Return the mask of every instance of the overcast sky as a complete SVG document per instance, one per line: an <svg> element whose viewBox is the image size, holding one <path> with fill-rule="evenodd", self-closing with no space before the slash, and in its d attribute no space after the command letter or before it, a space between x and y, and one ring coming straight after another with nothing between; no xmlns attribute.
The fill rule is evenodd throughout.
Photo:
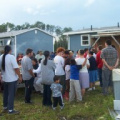
<svg viewBox="0 0 120 120"><path fill-rule="evenodd" d="M10 22L15 24L22 24L26 22L28 22L31 24L35 23L36 21L40 21L46 23L44 24L48 24L57 25L63 27L71 27L75 30L82 29L83 27L85 28L89 28L92 24L94 28L95 27L114 26L116 26L119 21L120 23L120 0L0 0L0 24L7 22Z"/></svg>

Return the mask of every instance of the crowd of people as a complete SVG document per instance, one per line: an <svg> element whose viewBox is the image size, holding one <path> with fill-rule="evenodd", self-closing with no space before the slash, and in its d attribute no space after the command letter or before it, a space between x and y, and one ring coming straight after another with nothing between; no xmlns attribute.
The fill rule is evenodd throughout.
<svg viewBox="0 0 120 120"><path fill-rule="evenodd" d="M56 52L56 56L53 52L51 55L49 51L43 51L45 52L40 51L36 54L38 55L33 55L33 50L29 48L26 51L26 55L24 56L21 55L20 59L15 60L17 59L12 55L11 54L11 47L7 45L4 50L4 54L0 56L0 64L1 76L0 78L3 83L4 87L3 96L3 113L7 112L10 114L17 114L20 112L15 110L14 109L14 99L17 86L17 81L22 82L22 80L24 81L25 85L25 98L24 100L26 104L32 104L31 97L31 96L33 89L33 85L36 92L43 96L43 99L42 104L45 106L50 106L55 110L57 106L58 102L62 110L64 108L64 104L63 100L64 98L70 102L74 101L75 100L78 102L82 101L86 91L92 91L96 89L95 87L95 83L98 79L98 77L100 82L100 86L102 89L102 94L104 95L108 95L109 93L108 89L109 87L113 88L112 77L112 70L118 67L119 60L119 56L117 50L111 45L111 41L107 40L105 43L105 49L104 47L103 49L101 45L98 46L96 53L94 48L88 49L87 47L83 50L81 49L77 51L76 56L73 51L69 50L68 50L63 49L65 48L59 47ZM20 74L19 67L16 61L19 61L19 65L21 65L21 72ZM22 72L22 77L21 75ZM50 98L52 97L53 99Z"/></svg>

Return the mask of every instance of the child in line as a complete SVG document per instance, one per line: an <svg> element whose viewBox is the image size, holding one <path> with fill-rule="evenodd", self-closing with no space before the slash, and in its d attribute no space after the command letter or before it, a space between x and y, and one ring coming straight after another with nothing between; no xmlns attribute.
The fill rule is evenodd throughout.
<svg viewBox="0 0 120 120"><path fill-rule="evenodd" d="M97 64L95 58L93 57L93 53L91 50L89 53L89 63L90 61L89 73L90 87L88 90L88 91L95 90L95 81L97 81Z"/></svg>
<svg viewBox="0 0 120 120"><path fill-rule="evenodd" d="M37 69L33 69L33 73L36 73L37 74L34 81L34 87L37 92L40 92L40 94L43 94L43 85L41 83L42 80L41 75L41 62L42 58L40 58L39 61L39 67Z"/></svg>
<svg viewBox="0 0 120 120"><path fill-rule="evenodd" d="M62 91L61 93L62 89L62 85L60 83L60 78L57 76L55 76L54 79L54 83L52 83L51 87L50 87L52 91L53 103L53 110L55 110L57 106L58 102L61 108L62 110L64 106L62 95Z"/></svg>
<svg viewBox="0 0 120 120"><path fill-rule="evenodd" d="M66 86L65 99L68 100L69 100L69 96L70 82L70 58L67 58L65 61L65 70L66 82Z"/></svg>
<svg viewBox="0 0 120 120"><path fill-rule="evenodd" d="M79 71L82 67L83 66L86 64L86 58L83 64L81 65L76 65L76 63L75 59L71 59L71 63L70 70L71 71L70 74L70 88L69 97L69 101L72 102L75 98L76 95L77 102L82 101L81 86L80 87L79 76Z"/></svg>
<svg viewBox="0 0 120 120"><path fill-rule="evenodd" d="M70 84L69 86L70 76L70 58L67 58L65 62L65 69L66 81L66 91L69 92Z"/></svg>

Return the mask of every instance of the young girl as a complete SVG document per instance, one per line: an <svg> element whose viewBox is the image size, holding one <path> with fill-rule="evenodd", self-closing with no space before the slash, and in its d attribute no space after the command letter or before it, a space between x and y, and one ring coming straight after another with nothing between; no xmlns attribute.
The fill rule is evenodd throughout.
<svg viewBox="0 0 120 120"><path fill-rule="evenodd" d="M82 67L83 66L86 64L86 59L82 65L76 65L76 61L73 59L71 59L71 63L70 70L71 71L70 74L70 85L69 100L70 102L74 100L75 99L75 95L78 102L81 101L82 101L81 89L79 79L79 71Z"/></svg>
<svg viewBox="0 0 120 120"><path fill-rule="evenodd" d="M70 76L70 59L68 57L65 62L65 69L66 81L66 91L69 92L70 84L69 86Z"/></svg>
<svg viewBox="0 0 120 120"><path fill-rule="evenodd" d="M88 59L85 65L79 72L79 78L82 91L82 97L85 93L85 89L88 88L89 88L89 75L87 67L88 69L90 65L89 61ZM80 50L79 53L79 58L75 59L77 64L78 65L79 65L83 64L85 60L84 55L84 50Z"/></svg>
<svg viewBox="0 0 120 120"><path fill-rule="evenodd" d="M38 63L36 58L34 58L32 59L33 69L37 69L38 67Z"/></svg>
<svg viewBox="0 0 120 120"><path fill-rule="evenodd" d="M70 58L67 58L65 61L65 70L66 84L66 91L64 96L66 100L69 100L69 94L70 82L69 84L70 78Z"/></svg>
<svg viewBox="0 0 120 120"><path fill-rule="evenodd" d="M89 53L89 63L90 61L89 73L90 87L88 90L88 91L95 90L95 82L97 79L97 64L95 58L93 57L93 53L91 50Z"/></svg>
<svg viewBox="0 0 120 120"><path fill-rule="evenodd" d="M38 67L39 66L36 58L32 58L32 62L33 68L35 71ZM35 90L35 94L36 93L40 92L37 90L35 85L37 80L37 73L34 73L35 77L33 85L35 87L33 89Z"/></svg>

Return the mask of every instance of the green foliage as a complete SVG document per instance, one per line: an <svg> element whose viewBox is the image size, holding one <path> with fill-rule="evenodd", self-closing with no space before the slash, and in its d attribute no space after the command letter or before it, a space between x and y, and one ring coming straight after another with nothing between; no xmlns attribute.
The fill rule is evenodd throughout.
<svg viewBox="0 0 120 120"><path fill-rule="evenodd" d="M2 24L1 26L0 24L0 32L6 32L7 31L7 27L6 24Z"/></svg>
<svg viewBox="0 0 120 120"><path fill-rule="evenodd" d="M65 32L73 31L72 30L72 28L68 27L69 28L66 27L62 29L60 26L51 25L43 23L43 22L38 21L33 24L31 24L27 22L23 23L25 24L19 25L15 25L12 23L10 23L8 22L0 25L0 32L7 32L8 27L10 30L10 31L15 30L19 30L33 28L37 27L38 28L42 30L44 30L50 33L51 34L55 33L58 37L59 36L63 34Z"/></svg>
<svg viewBox="0 0 120 120"><path fill-rule="evenodd" d="M56 51L58 47L62 47L66 49L68 48L68 43L66 37L67 36L62 36L64 35L60 36L58 41L55 41L54 46L54 50Z"/></svg>
<svg viewBox="0 0 120 120"><path fill-rule="evenodd" d="M68 101L64 100L65 104L65 106L63 110L60 110L60 109L59 105L55 111L51 108L42 106L42 96L35 94L32 95L32 99L34 102L34 104L33 105L29 105L24 103L24 89L18 89L16 96L15 103L15 109L20 111L20 115L12 115L4 114L1 118L0 116L0 120L112 120L110 116L108 111L108 107L111 109L113 109L113 95L105 96L101 95L101 89L102 88L98 87L97 88L95 91L87 92L83 98L83 101L78 103L74 101L75 102L69 103ZM2 106L2 95L0 92L0 106Z"/></svg>

